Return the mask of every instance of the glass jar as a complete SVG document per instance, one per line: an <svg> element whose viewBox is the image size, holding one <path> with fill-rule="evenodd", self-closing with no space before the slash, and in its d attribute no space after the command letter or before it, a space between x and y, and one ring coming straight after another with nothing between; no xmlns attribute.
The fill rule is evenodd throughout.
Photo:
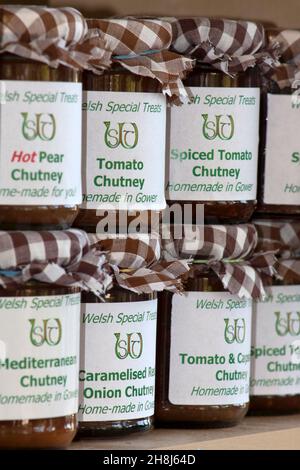
<svg viewBox="0 0 300 470"><path fill-rule="evenodd" d="M197 205L204 204L204 217L206 223L240 223L249 221L256 206L256 190L259 122L260 78L256 68L250 69L233 77L202 63L194 68L184 82L188 92L192 97L192 103L180 107L172 106L169 112L169 126L170 134L168 172L166 194L168 206L174 203L182 205L191 204L193 212L193 223L196 223Z"/></svg>
<svg viewBox="0 0 300 470"><path fill-rule="evenodd" d="M0 146L2 157L6 162L2 167L2 182L0 179L0 224L3 229L64 229L70 227L78 212L78 204L81 200L81 176L80 172L81 156L81 73L65 66L52 68L43 63L9 54L0 54L0 88L2 117L0 130L1 136Z"/></svg>
<svg viewBox="0 0 300 470"><path fill-rule="evenodd" d="M108 71L104 71L102 75L96 75L91 72L84 72L83 77L84 98L83 109L84 129L83 136L84 142L83 161L83 202L75 222L75 226L94 233L97 229L97 225L110 214L116 226L110 232L118 232L118 227L127 228L139 216L145 225L141 231L151 230L151 226L158 223L160 211L165 208L164 188L165 158L165 125L166 103L159 82L154 79L133 74L121 66L115 65Z"/></svg>
<svg viewBox="0 0 300 470"><path fill-rule="evenodd" d="M225 291L221 282L211 270L200 273L193 267L183 295L164 292L159 295L158 320L156 402L155 417L157 422L163 426L225 427L235 425L241 421L247 412L249 399L250 351L251 301L243 301ZM225 310L229 304L233 308ZM234 361L234 366L229 364Z"/></svg>
<svg viewBox="0 0 300 470"><path fill-rule="evenodd" d="M300 216L300 180L296 178L298 174L297 165L300 160L298 152L298 129L299 125L298 116L298 84L294 88L290 87L280 88L274 80L262 77L261 115L260 134L259 157L258 186L258 203L256 211L258 215L275 217L292 215ZM268 42L272 43L281 30L274 28L266 31Z"/></svg>
<svg viewBox="0 0 300 470"><path fill-rule="evenodd" d="M76 415L78 404L79 323L80 309L80 293L77 288L56 286L32 281L15 289L0 289L0 365L0 449L50 449L67 447L74 438L77 427Z"/></svg>
<svg viewBox="0 0 300 470"><path fill-rule="evenodd" d="M299 290L299 276L289 271L283 281L273 281L272 286L269 286L268 295L265 300L255 304L253 315L252 362L250 397L250 414L265 415L290 414L300 412L299 357L297 353L299 347L300 329L299 306L300 299Z"/></svg>
<svg viewBox="0 0 300 470"><path fill-rule="evenodd" d="M156 329L157 302L155 293L139 295L130 291L115 286L104 296L102 301L90 293L82 293L81 349L80 390L79 421L79 437L111 436L128 433L146 431L152 429L154 410L155 365Z"/></svg>

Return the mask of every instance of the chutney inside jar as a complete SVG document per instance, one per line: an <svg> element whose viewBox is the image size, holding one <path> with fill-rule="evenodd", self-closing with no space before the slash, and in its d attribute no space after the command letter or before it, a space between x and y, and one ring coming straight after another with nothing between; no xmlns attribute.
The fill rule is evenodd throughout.
<svg viewBox="0 0 300 470"><path fill-rule="evenodd" d="M122 435L133 432L143 432L151 429L153 424L154 406L156 327L157 305L156 294L137 294L116 285L104 295L102 300L89 293L83 292L82 297L81 340L81 364L79 376L80 384L79 425L78 437L90 437Z"/></svg>
<svg viewBox="0 0 300 470"><path fill-rule="evenodd" d="M0 333L1 342L7 354L1 358L0 377L0 400L1 404L0 417L0 449L54 449L67 447L75 436L77 428L78 386L80 293L78 288L57 286L32 281L13 289L0 289L1 304L0 315L1 328Z"/></svg>
<svg viewBox="0 0 300 470"><path fill-rule="evenodd" d="M1 120L1 139L2 159L6 162L2 167L2 179L0 191L0 223L2 228L10 230L17 229L64 229L70 227L78 212L78 205L81 200L81 73L63 65L53 69L47 64L6 53L0 56L0 78L2 87Z"/></svg>
<svg viewBox="0 0 300 470"><path fill-rule="evenodd" d="M165 208L164 184L165 160L165 135L166 99L161 92L161 86L157 80L133 74L115 63L111 69L98 76L90 72L84 72L83 77L84 96L83 101L83 202L75 222L75 226L94 232L105 232L101 224L107 221L111 232L123 231L139 219L143 225L141 232L154 230L160 219L160 211Z"/></svg>
<svg viewBox="0 0 300 470"><path fill-rule="evenodd" d="M200 274L194 266L192 273L187 281L183 295L164 292L159 295L158 317L156 403L155 418L159 426L199 427L226 427L238 424L247 413L249 397L250 353L251 301L239 299L226 292L221 282L209 268ZM223 308L233 303L238 307L241 328L238 334L235 324L235 307L231 313Z"/></svg>
<svg viewBox="0 0 300 470"><path fill-rule="evenodd" d="M183 206L188 203L192 208L192 223L203 223L197 219L197 205L204 204L204 219L206 223L240 223L249 221L256 206L259 119L260 85L259 73L256 67L230 76L206 64L198 64L184 81L192 102L179 107L171 106L168 111L168 146L166 196L168 205L177 204Z"/></svg>
<svg viewBox="0 0 300 470"><path fill-rule="evenodd" d="M258 203L256 211L260 215L267 215L274 218L283 215L300 215L299 179L297 177L296 167L299 162L299 156L297 151L298 141L297 137L299 124L297 111L297 81L296 77L297 69L297 46L300 36L298 31L288 31L276 28L266 29L266 35L269 45L280 44L283 48L279 64L266 76L262 76L261 118L260 135L258 183ZM284 160L284 172L282 163Z"/></svg>

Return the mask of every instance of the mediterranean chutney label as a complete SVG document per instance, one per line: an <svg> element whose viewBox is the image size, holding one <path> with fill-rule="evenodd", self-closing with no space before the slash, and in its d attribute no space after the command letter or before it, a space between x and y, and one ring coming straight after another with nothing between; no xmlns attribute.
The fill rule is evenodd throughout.
<svg viewBox="0 0 300 470"><path fill-rule="evenodd" d="M150 417L154 414L155 366L156 336L157 300L148 300L128 303L124 302L116 303L93 303L83 304L81 323L81 365L79 377L80 383L79 421L110 421L134 419Z"/></svg>
<svg viewBox="0 0 300 470"><path fill-rule="evenodd" d="M63 206L80 204L82 198L81 183L81 114L82 87L80 83L60 82L16 81L0 81L0 205L56 205Z"/></svg>
<svg viewBox="0 0 300 470"><path fill-rule="evenodd" d="M80 293L76 294L28 297L0 297L0 421L9 420L25 420L62 417L76 413L78 408L78 389L80 310Z"/></svg>
<svg viewBox="0 0 300 470"><path fill-rule="evenodd" d="M265 300L254 304L253 332L252 345L251 385L250 392L251 395L272 395L279 396L300 394L300 294L299 285L293 286L273 286L271 287Z"/></svg>
<svg viewBox="0 0 300 470"><path fill-rule="evenodd" d="M299 138L300 112L299 95L276 95L268 94L268 109L266 143L264 183L264 191L263 200L265 204L282 205L300 205L300 153Z"/></svg>
<svg viewBox="0 0 300 470"><path fill-rule="evenodd" d="M82 207L86 209L111 210L161 210L165 208L164 184L165 176L165 145L166 123L166 98L160 93L97 92L87 90L84 94L83 105L83 119L84 125L83 140L83 202Z"/></svg>
<svg viewBox="0 0 300 470"><path fill-rule="evenodd" d="M225 292L187 292L183 295L174 294L172 301L169 389L169 401L175 405L193 405L197 406L210 405L241 405L249 402L250 358L251 322L252 300L242 300Z"/></svg>
<svg viewBox="0 0 300 470"><path fill-rule="evenodd" d="M187 89L192 98L191 103L180 106L172 106L169 112L170 140L168 152L169 159L166 189L167 199L171 200L202 201L234 201L255 200L257 189L257 173L259 126L259 113L260 93L258 88L236 88L192 87Z"/></svg>

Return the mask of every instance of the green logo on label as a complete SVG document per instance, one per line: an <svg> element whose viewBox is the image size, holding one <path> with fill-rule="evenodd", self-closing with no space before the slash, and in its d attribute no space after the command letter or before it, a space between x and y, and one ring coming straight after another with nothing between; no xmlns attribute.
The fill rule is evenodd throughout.
<svg viewBox="0 0 300 470"><path fill-rule="evenodd" d="M240 344L244 343L246 335L246 324L245 319L241 318L235 319L230 323L230 319L226 318L225 320L224 318L225 326L224 336L226 343L231 344L235 342L239 344Z"/></svg>
<svg viewBox="0 0 300 470"><path fill-rule="evenodd" d="M125 334L125 339L121 339L121 333L115 333L114 335L116 339L115 348L115 354L118 359L126 359L128 356L132 359L137 359L141 357L143 350L143 338L141 333L134 332L136 333Z"/></svg>
<svg viewBox="0 0 300 470"><path fill-rule="evenodd" d="M31 326L30 333L30 341L33 346L39 347L45 344L49 346L56 346L60 343L62 336L62 327L61 323L59 319L50 319L42 320L41 324L37 326L36 319L30 319L29 322Z"/></svg>
<svg viewBox="0 0 300 470"><path fill-rule="evenodd" d="M49 114L37 113L34 118L29 119L28 113L21 113L23 120L22 129L22 133L25 139L31 141L36 140L34 139L39 138L43 141L50 141L54 139L56 132L56 123L55 118L53 114Z"/></svg>
<svg viewBox="0 0 300 470"><path fill-rule="evenodd" d="M213 119L209 120L208 114L202 114L203 122L202 131L204 137L208 140L214 140L218 138L222 140L229 140L233 138L234 132L234 121L233 116L229 115L226 116L222 115L216 115Z"/></svg>
<svg viewBox="0 0 300 470"><path fill-rule="evenodd" d="M123 122L121 123L117 123L116 128L111 128L111 122L107 120L104 124L106 129L104 136L105 143L109 148L114 149L121 145L124 149L132 149L136 147L138 142L138 129L136 124L132 122L130 123Z"/></svg>
<svg viewBox="0 0 300 470"><path fill-rule="evenodd" d="M300 336L300 312L289 312L281 316L281 312L277 312L273 312L276 318L275 327L276 332L278 336L284 336L288 335L295 336Z"/></svg>

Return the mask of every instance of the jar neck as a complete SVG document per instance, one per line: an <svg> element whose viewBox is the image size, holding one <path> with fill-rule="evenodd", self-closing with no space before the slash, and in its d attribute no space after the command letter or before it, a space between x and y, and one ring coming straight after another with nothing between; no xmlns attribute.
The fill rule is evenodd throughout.
<svg viewBox="0 0 300 470"><path fill-rule="evenodd" d="M27 62L25 63L34 64L40 64L45 65L44 62L40 62L32 59L14 54L5 52L5 53L0 54L0 61L3 62L8 61L6 62L22 63Z"/></svg>

